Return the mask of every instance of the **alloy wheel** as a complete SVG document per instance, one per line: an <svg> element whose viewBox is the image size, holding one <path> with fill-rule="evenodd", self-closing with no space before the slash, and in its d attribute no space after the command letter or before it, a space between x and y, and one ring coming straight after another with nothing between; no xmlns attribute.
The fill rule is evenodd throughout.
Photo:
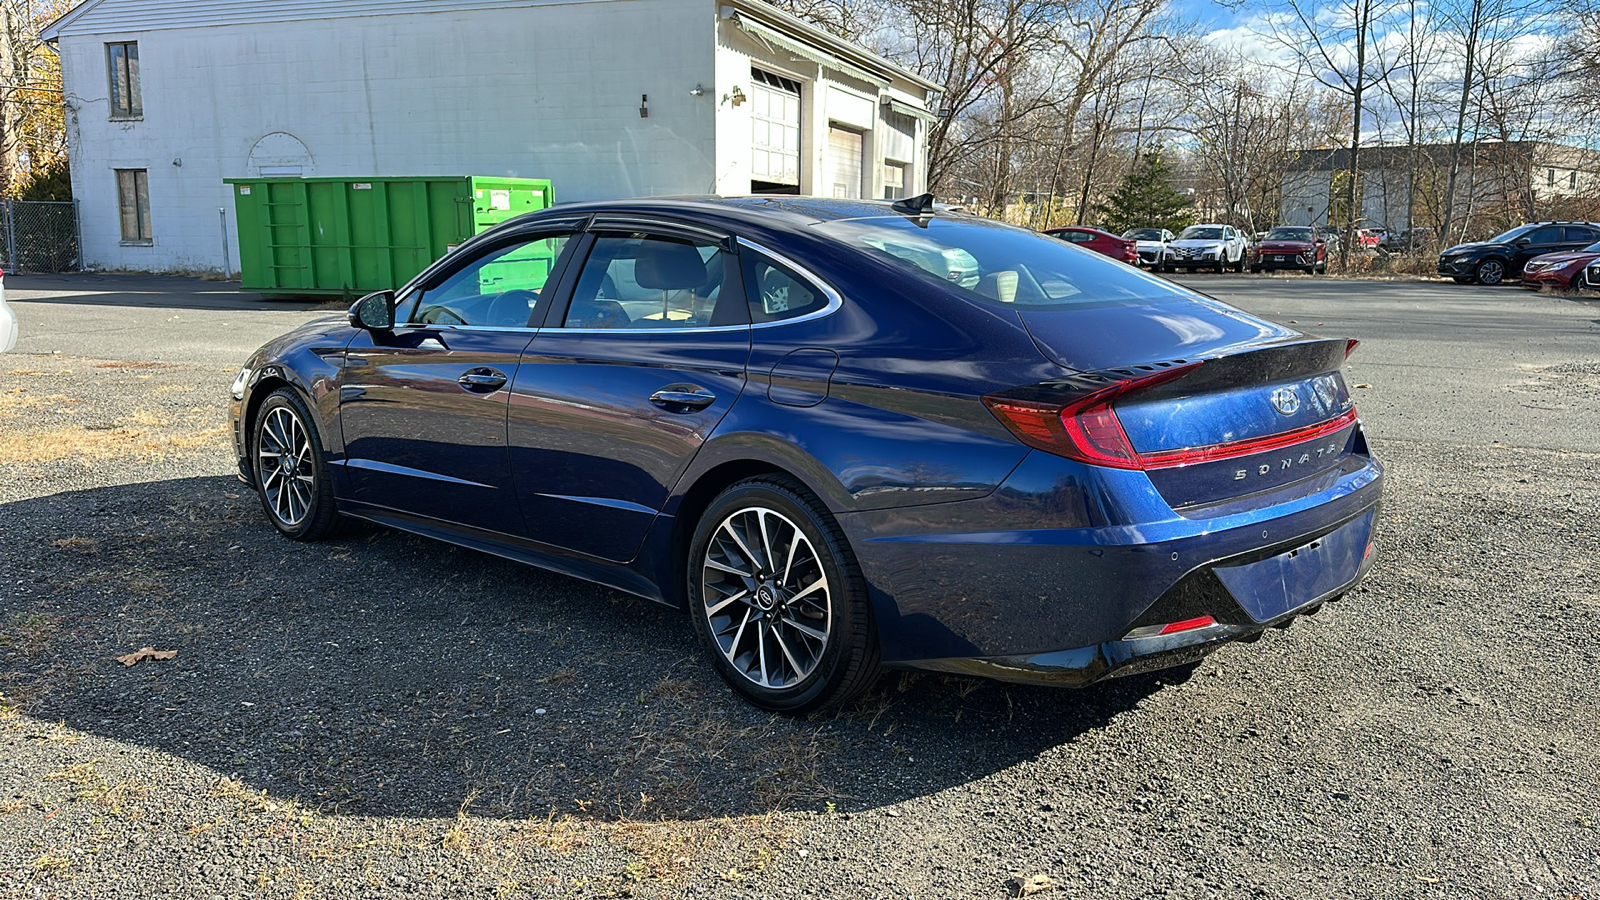
<svg viewBox="0 0 1600 900"><path fill-rule="evenodd" d="M1504 273L1504 266L1496 260L1488 260L1479 264L1476 273L1478 282L1485 285L1496 285L1502 280Z"/></svg>
<svg viewBox="0 0 1600 900"><path fill-rule="evenodd" d="M731 667L756 686L771 689L791 688L814 673L827 647L832 625L830 582L817 550L795 522L770 507L750 506L735 511L721 522L705 545L700 582L701 607L713 639Z"/></svg>
<svg viewBox="0 0 1600 900"><path fill-rule="evenodd" d="M299 526L310 514L317 489L311 442L305 425L290 408L279 406L269 410L262 422L257 443L257 475L268 508L283 525L292 528Z"/></svg>

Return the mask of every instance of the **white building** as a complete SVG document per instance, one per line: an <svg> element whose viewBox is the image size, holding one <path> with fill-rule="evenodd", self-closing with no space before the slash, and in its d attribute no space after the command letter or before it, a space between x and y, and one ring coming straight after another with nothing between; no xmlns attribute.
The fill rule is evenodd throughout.
<svg viewBox="0 0 1600 900"><path fill-rule="evenodd" d="M493 175L552 178L559 201L684 194L784 192L852 197L898 197L923 191L927 106L936 84L755 0L87 0L43 32L61 54L74 194L80 203L86 266L149 271L217 271L238 257L228 177Z"/></svg>

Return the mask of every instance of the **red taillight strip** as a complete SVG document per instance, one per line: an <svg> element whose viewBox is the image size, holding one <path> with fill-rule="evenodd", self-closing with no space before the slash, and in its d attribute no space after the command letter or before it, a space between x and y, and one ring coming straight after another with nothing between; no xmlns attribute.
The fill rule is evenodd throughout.
<svg viewBox="0 0 1600 900"><path fill-rule="evenodd" d="M1331 420L1269 435L1192 448L1185 448L1139 454L1145 469L1169 468L1240 457L1280 449L1337 433L1353 424L1358 418L1357 410L1353 407Z"/></svg>

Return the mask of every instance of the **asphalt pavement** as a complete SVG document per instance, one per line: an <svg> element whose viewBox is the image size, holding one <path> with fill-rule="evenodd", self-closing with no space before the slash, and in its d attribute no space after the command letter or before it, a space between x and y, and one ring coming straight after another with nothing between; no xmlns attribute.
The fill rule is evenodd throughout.
<svg viewBox="0 0 1600 900"><path fill-rule="evenodd" d="M223 283L109 275L5 278L22 330L17 350L0 358L0 897L878 897L1307 898L1600 898L1600 692L1600 557L1600 303L1520 291L1413 282L1198 275L1181 280L1250 311L1321 334L1362 340L1346 372L1388 477L1376 568L1362 589L1286 630L1212 654L1187 681L1140 675L1073 692L948 677L889 675L852 708L806 721L764 715L737 700L714 675L679 614L578 581L375 527L309 546L279 539L232 471L224 414L226 384L240 361L268 337L331 309L239 295Z"/></svg>

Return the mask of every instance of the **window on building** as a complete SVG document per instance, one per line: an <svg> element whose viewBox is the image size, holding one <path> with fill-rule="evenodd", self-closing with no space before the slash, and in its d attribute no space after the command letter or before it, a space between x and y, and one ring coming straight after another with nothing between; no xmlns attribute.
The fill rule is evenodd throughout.
<svg viewBox="0 0 1600 900"><path fill-rule="evenodd" d="M130 118L142 116L142 104L140 96L138 47L136 41L107 44L110 84L111 114L112 118Z"/></svg>
<svg viewBox="0 0 1600 900"><path fill-rule="evenodd" d="M886 162L884 166L884 190L883 199L901 199L906 197L906 165L898 162Z"/></svg>
<svg viewBox="0 0 1600 900"><path fill-rule="evenodd" d="M1556 172L1554 168L1547 168L1547 185L1552 187L1555 185L1556 177Z"/></svg>
<svg viewBox="0 0 1600 900"><path fill-rule="evenodd" d="M1574 171L1569 173L1568 184L1569 189L1576 189L1577 173Z"/></svg>
<svg viewBox="0 0 1600 900"><path fill-rule="evenodd" d="M120 213L122 240L126 242L148 242L152 240L147 174L147 169L123 169L116 171Z"/></svg>

